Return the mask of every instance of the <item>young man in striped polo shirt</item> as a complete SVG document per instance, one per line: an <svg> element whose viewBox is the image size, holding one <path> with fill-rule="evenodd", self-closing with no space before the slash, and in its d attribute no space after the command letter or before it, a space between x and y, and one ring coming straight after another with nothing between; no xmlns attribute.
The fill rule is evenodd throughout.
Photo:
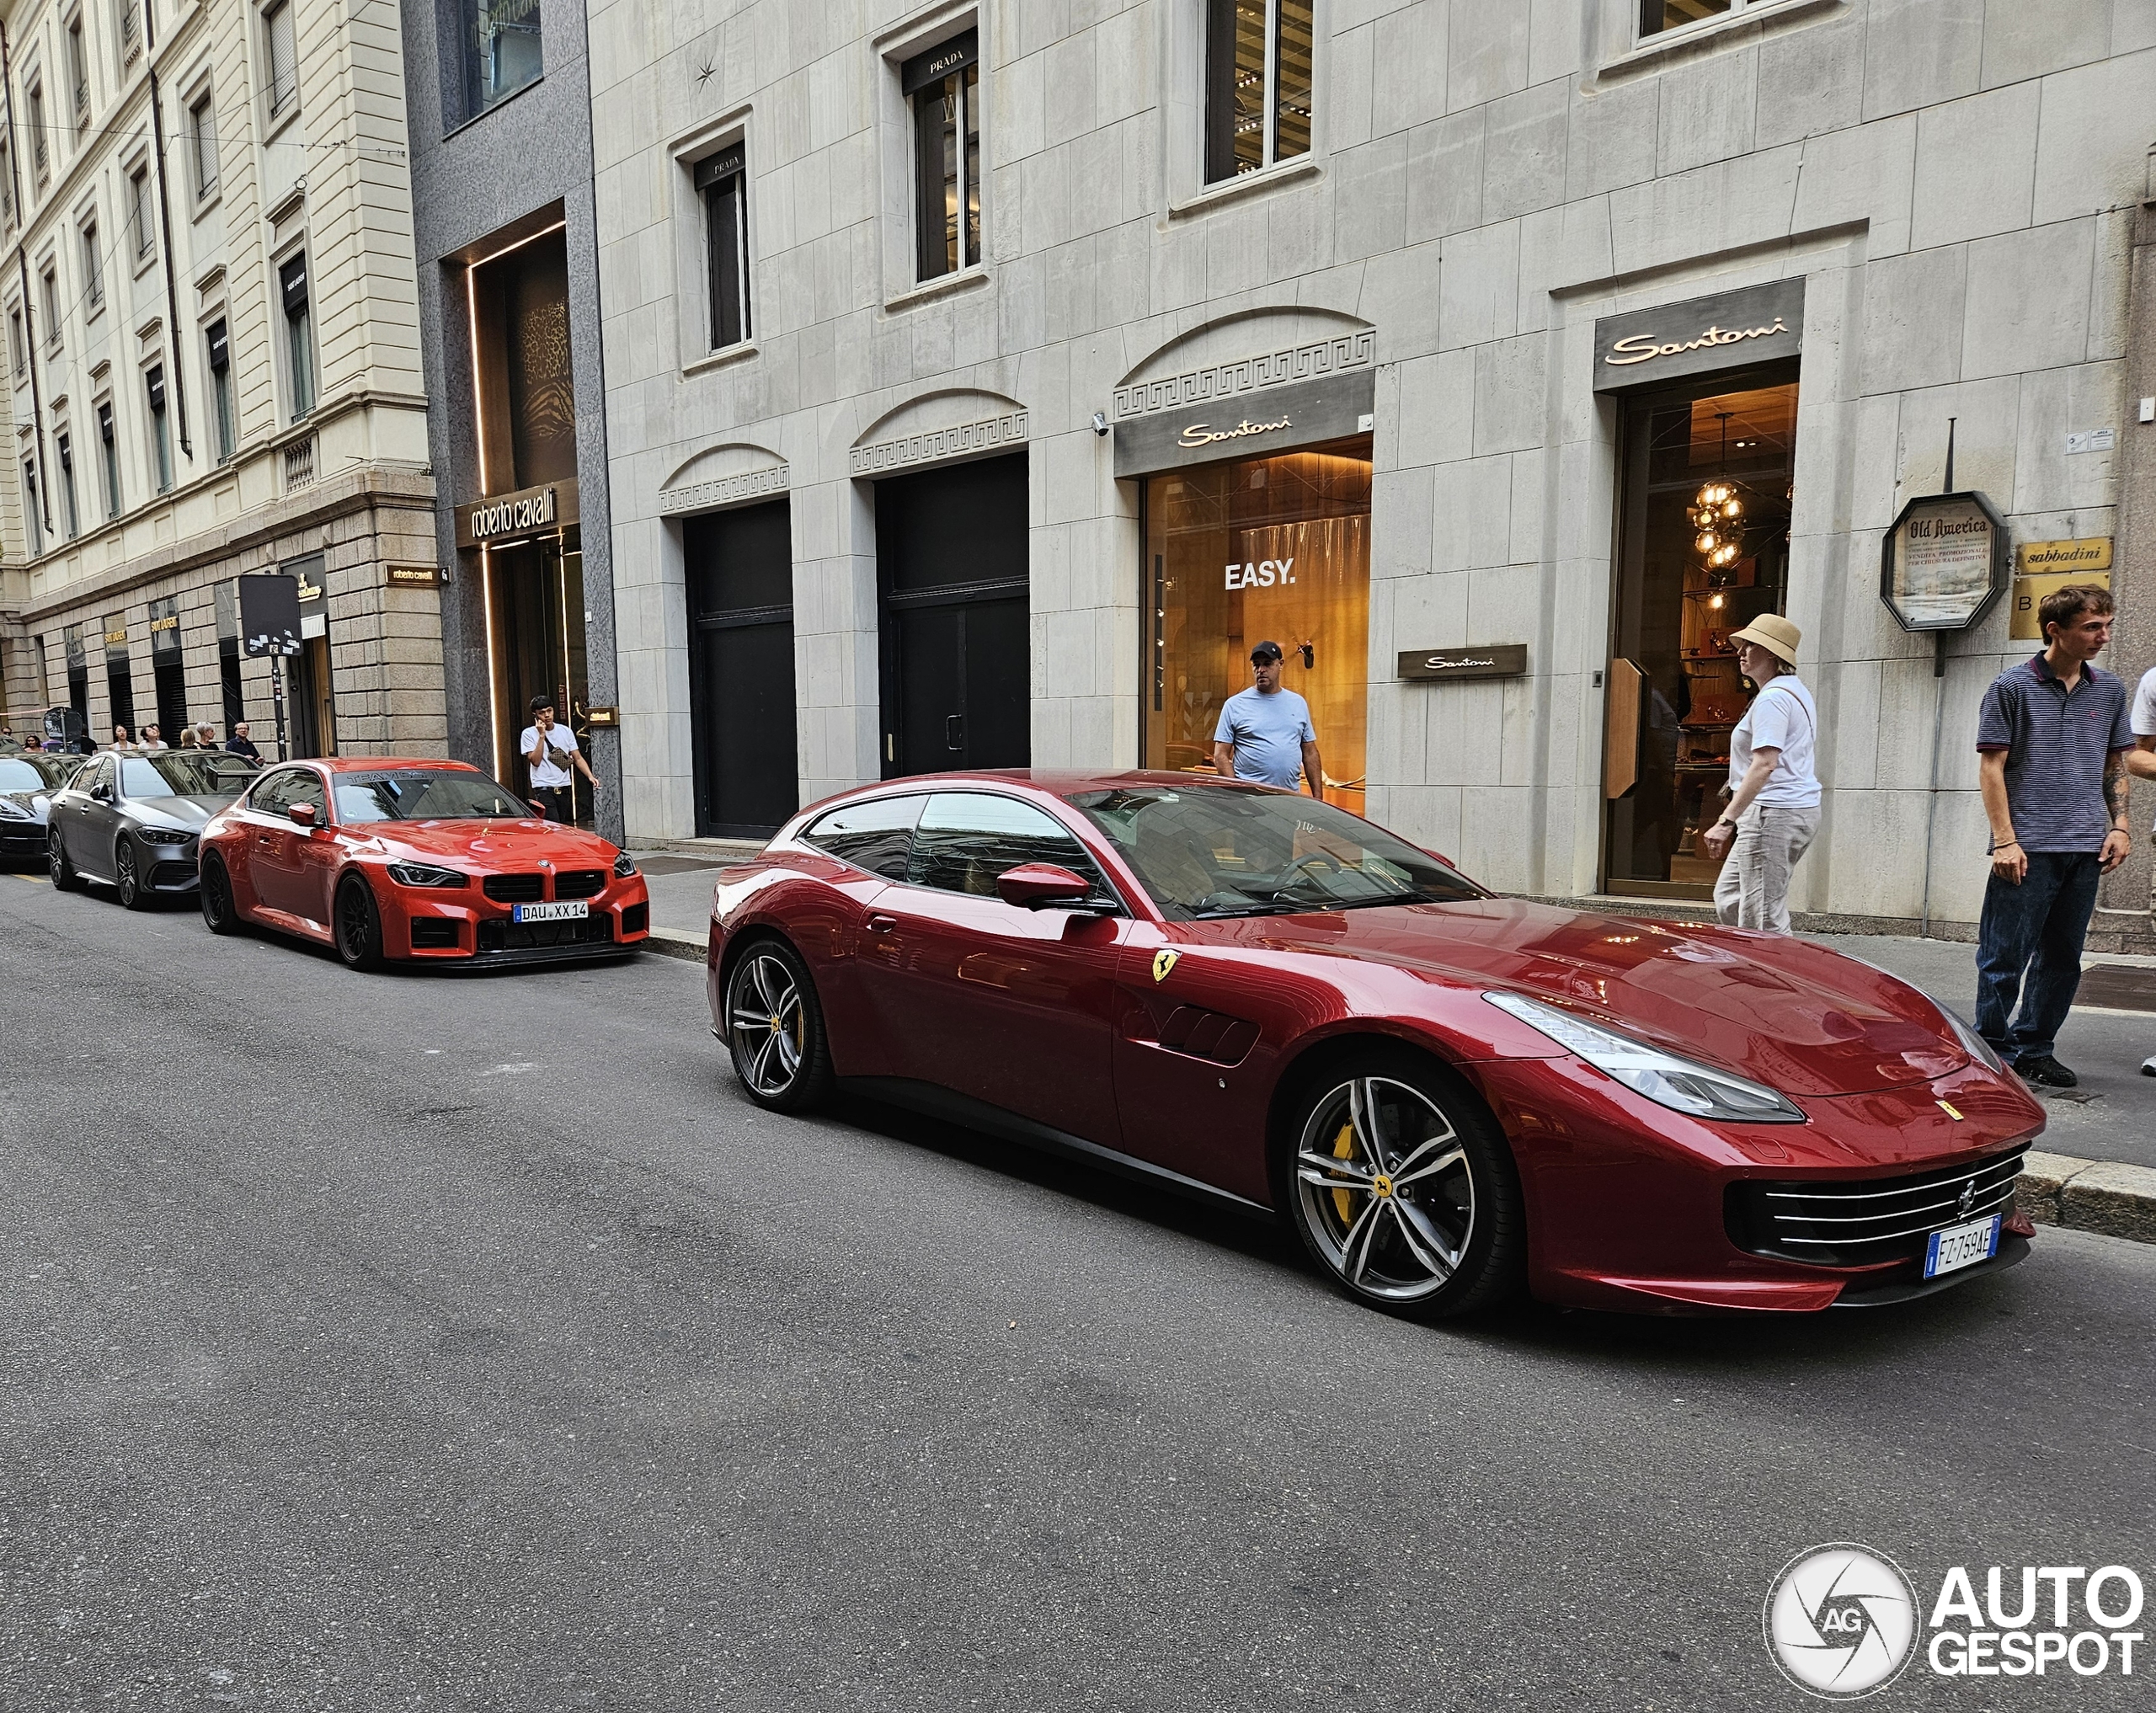
<svg viewBox="0 0 2156 1713"><path fill-rule="evenodd" d="M2055 1057L2056 1036L2068 1016L2081 974L2080 956L2101 876L2124 862L2130 849L2130 788L2125 756L2134 746L2125 683L2092 663L2111 637L2114 603L2107 589L2071 584L2047 595L2039 606L2044 652L1999 675L1987 691L1979 712L1980 785L1991 831L1991 869L1978 931L1977 1025L1979 1032L2028 1083L2072 1088L2079 1079Z"/></svg>

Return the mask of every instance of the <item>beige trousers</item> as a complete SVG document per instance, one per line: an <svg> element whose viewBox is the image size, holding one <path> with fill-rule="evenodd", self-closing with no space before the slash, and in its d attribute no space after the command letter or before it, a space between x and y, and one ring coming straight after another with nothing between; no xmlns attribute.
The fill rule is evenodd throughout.
<svg viewBox="0 0 2156 1713"><path fill-rule="evenodd" d="M1716 879L1714 899L1718 917L1724 925L1785 934L1790 931L1788 896L1793 869L1812 840L1821 819L1821 808L1764 808L1755 803L1739 818L1732 848Z"/></svg>

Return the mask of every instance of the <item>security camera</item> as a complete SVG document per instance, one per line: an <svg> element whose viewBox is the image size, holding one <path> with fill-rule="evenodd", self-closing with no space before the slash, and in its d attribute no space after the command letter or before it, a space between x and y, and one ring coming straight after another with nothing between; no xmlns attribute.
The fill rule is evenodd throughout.
<svg viewBox="0 0 2156 1713"><path fill-rule="evenodd" d="M1091 420L1091 426L1097 435L1106 437L1109 431L1109 425L1105 412L1097 410L1092 414Z"/></svg>

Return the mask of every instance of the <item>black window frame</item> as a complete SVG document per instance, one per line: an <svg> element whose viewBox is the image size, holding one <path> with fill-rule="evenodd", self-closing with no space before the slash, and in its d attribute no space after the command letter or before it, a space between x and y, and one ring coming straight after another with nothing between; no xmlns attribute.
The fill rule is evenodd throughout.
<svg viewBox="0 0 2156 1713"><path fill-rule="evenodd" d="M99 401L95 408L104 467L103 471L108 521L120 515L122 494L120 472L116 440L116 418L110 398Z"/></svg>
<svg viewBox="0 0 2156 1713"><path fill-rule="evenodd" d="M296 423L312 413L317 401L317 385L312 338L311 290L307 272L307 253L303 248L278 265L279 297L286 331L286 377L293 408L291 419Z"/></svg>
<svg viewBox="0 0 2156 1713"><path fill-rule="evenodd" d="M80 523L74 480L72 440L69 430L61 430L56 433L56 454L61 474L66 516L66 537L72 541L80 535Z"/></svg>
<svg viewBox="0 0 2156 1713"><path fill-rule="evenodd" d="M236 452L237 435L234 414L227 319L221 314L206 325L204 330L206 368L211 377L211 412L217 464L228 463Z"/></svg>
<svg viewBox="0 0 2156 1713"><path fill-rule="evenodd" d="M915 280L922 284L978 266L982 260L985 205L981 191L980 59L978 29L962 33L905 61L900 69L901 93L908 104L913 142L915 189ZM953 175L942 171L947 137L953 139ZM955 240L948 204L953 197L957 206Z"/></svg>
<svg viewBox="0 0 2156 1713"><path fill-rule="evenodd" d="M746 199L745 141L737 141L696 166L693 183L704 207L710 348L715 353L747 342L753 338L750 302L750 251Z"/></svg>
<svg viewBox="0 0 2156 1713"><path fill-rule="evenodd" d="M144 371L145 392L157 493L162 495L171 492L175 480L164 369L162 362L151 365Z"/></svg>

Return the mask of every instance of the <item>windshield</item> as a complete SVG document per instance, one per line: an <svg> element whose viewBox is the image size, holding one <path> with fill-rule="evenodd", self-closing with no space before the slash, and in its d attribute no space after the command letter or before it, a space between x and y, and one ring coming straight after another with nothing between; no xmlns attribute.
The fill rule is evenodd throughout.
<svg viewBox="0 0 2156 1713"><path fill-rule="evenodd" d="M1309 797L1230 787L1143 787L1081 793L1068 799L1116 845L1165 915L1175 921L1417 903L1465 901L1487 894L1437 859L1358 817Z"/></svg>
<svg viewBox="0 0 2156 1713"><path fill-rule="evenodd" d="M530 818L533 808L484 774L466 770L410 768L376 772L338 774L333 779L337 817L340 823L488 818Z"/></svg>
<svg viewBox="0 0 2156 1713"><path fill-rule="evenodd" d="M234 797L243 791L257 769L243 757L215 751L169 750L147 756L125 757L121 762L121 795L128 799L178 796Z"/></svg>
<svg viewBox="0 0 2156 1713"><path fill-rule="evenodd" d="M75 758L49 758L37 751L0 755L0 793L33 792L53 787L64 782L79 764Z"/></svg>

